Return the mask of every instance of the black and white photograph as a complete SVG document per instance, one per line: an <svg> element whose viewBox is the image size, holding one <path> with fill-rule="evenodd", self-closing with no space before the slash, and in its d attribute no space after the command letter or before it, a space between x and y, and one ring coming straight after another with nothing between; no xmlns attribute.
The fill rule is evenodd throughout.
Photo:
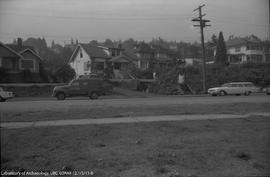
<svg viewBox="0 0 270 177"><path fill-rule="evenodd" d="M6 177L28 176L33 177L55 177L60 176L83 177L270 177L270 0L0 0L0 118L1 140L1 176Z"/></svg>

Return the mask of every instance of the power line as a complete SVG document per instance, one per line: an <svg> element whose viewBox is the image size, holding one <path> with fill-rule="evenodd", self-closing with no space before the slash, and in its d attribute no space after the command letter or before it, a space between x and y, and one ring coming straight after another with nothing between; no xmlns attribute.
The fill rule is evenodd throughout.
<svg viewBox="0 0 270 177"><path fill-rule="evenodd" d="M83 16L65 16L47 15L28 14L18 13L14 13L0 12L0 14L4 15L8 15L19 16L19 17L23 16L27 16L37 18L44 18L63 19L73 19L90 20L88 19L97 20L147 20L145 21L152 20L168 20L173 19L178 20L179 18L178 13L178 15L160 14L161 17L107 17ZM180 14L180 18L184 18L189 17L192 15L190 14Z"/></svg>

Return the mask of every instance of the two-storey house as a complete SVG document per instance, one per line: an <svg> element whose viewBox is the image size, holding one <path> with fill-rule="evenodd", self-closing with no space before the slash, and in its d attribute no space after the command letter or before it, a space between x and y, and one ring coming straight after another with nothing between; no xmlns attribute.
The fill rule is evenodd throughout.
<svg viewBox="0 0 270 177"><path fill-rule="evenodd" d="M264 46L261 40L256 37L254 35L244 38L237 37L235 38L230 38L226 43L228 58L229 63L234 64L236 64L248 62L263 62L267 61L267 55L264 50Z"/></svg>

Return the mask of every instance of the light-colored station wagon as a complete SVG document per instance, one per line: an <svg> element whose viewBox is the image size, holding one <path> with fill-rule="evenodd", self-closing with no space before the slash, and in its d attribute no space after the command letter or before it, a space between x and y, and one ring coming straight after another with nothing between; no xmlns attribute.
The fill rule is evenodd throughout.
<svg viewBox="0 0 270 177"><path fill-rule="evenodd" d="M220 87L210 88L208 89L208 93L213 96L217 96L217 95L221 96L228 95L242 95L242 94L247 96L251 94L251 93L255 93L260 91L260 88L255 86L252 82L233 82L224 84Z"/></svg>

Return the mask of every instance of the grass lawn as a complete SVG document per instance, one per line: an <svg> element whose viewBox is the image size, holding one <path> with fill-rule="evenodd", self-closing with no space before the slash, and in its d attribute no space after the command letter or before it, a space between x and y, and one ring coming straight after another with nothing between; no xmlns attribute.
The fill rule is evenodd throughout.
<svg viewBox="0 0 270 177"><path fill-rule="evenodd" d="M134 106L116 107L106 106L102 107L98 106L86 107L77 106L67 107L67 109L59 110L33 111L29 110L26 112L7 112L0 114L0 118L1 122L26 121L58 120L65 119L83 119L88 118L92 119L99 118L108 118L114 117L114 118L130 116L143 116L166 115L171 115L194 114L245 114L253 112L269 112L269 105L265 103L232 103L226 104L222 103L220 104L184 104L156 105L153 106L149 105L140 105Z"/></svg>
<svg viewBox="0 0 270 177"><path fill-rule="evenodd" d="M174 122L138 123L129 124L53 127L41 128L16 129L12 130L1 129L1 169L12 169L16 170L22 168L28 171L44 171L61 170L65 165L65 169L74 170L93 171L95 176L103 177L114 176L139 177L170 176L174 177L181 176L249 176L270 175L269 169L270 159L270 117L252 117L243 119L190 121Z"/></svg>

